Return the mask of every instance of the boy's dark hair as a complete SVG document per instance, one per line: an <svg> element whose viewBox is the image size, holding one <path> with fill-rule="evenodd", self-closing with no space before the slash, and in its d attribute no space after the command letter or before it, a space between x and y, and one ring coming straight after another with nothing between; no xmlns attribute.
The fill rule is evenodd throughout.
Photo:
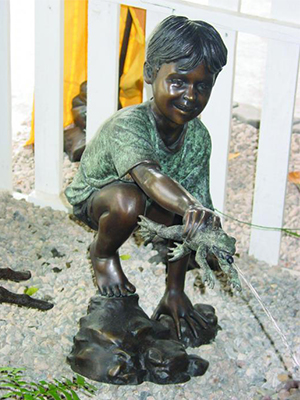
<svg viewBox="0 0 300 400"><path fill-rule="evenodd" d="M145 78L152 79L153 72L159 70L162 64L166 63L177 62L181 71L189 71L193 69L203 62L212 74L218 74L226 63L227 59L227 49L220 35L213 26L203 21L192 21L185 17L172 15L163 20L155 29L149 41L147 48L145 68L144 67Z"/></svg>

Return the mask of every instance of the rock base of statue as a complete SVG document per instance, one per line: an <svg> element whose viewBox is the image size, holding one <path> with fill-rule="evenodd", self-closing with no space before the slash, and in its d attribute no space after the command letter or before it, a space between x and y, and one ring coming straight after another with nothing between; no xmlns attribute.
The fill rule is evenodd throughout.
<svg viewBox="0 0 300 400"><path fill-rule="evenodd" d="M139 295L117 298L108 298L97 295L91 298L86 317L81 318L79 331L74 338L74 343L71 353L67 359L73 370L82 375L96 381L120 385L126 384L131 385L139 384L146 380L159 384L170 384L186 382L192 377L204 375L208 367L208 361L197 356L187 354L185 350L187 346L195 347L212 341L215 337L219 328L213 306L197 304L195 308L209 321L209 326L206 330L199 327L199 339L195 338L186 324L182 320L182 343L177 340L174 326L171 318L163 316L159 321L151 320L141 308L138 303Z"/></svg>

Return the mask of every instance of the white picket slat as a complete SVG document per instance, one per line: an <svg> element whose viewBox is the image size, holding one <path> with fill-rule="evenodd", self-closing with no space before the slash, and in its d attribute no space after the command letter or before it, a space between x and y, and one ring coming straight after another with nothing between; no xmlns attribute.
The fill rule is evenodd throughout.
<svg viewBox="0 0 300 400"><path fill-rule="evenodd" d="M59 209L66 209L61 198L62 182L63 140L63 54L64 32L64 4L59 0L36 0L35 3L35 190L29 195L28 199L36 204L44 206L50 205L54 208Z"/></svg>
<svg viewBox="0 0 300 400"><path fill-rule="evenodd" d="M219 28L220 33L223 33L223 39L229 51L228 62L219 75L213 89L211 97L205 110L203 111L201 119L210 132L212 139L212 152L210 170L210 177L211 191L214 207L224 213L225 204L229 145L231 132L232 98L233 92L234 74L236 39L236 33L228 30L225 32Z"/></svg>
<svg viewBox="0 0 300 400"><path fill-rule="evenodd" d="M299 45L295 44L269 40L266 70L265 75L265 87L259 140L252 222L254 224L273 227L282 227L284 211L292 126L299 62ZM251 232L251 236L249 253L259 259L276 266L279 260L281 236L281 231L264 231L253 228ZM294 18L295 7L289 8L283 0L273 0L272 16L280 18L282 13L284 19ZM298 11L300 14L300 4L298 3Z"/></svg>
<svg viewBox="0 0 300 400"><path fill-rule="evenodd" d="M119 68L118 64L119 48L119 4L98 0L89 0L88 5L88 24L89 28L88 41L88 86L87 109L87 141L89 141L101 124L117 110L118 102L118 72Z"/></svg>
<svg viewBox="0 0 300 400"><path fill-rule="evenodd" d="M169 15L170 15L172 10L171 9L167 9L160 7L160 9L158 10L147 10L146 17L146 30L145 28L146 44L147 44L151 34L156 26L165 18ZM152 96L152 89L151 85L144 82L143 99L144 101L149 100Z"/></svg>
<svg viewBox="0 0 300 400"><path fill-rule="evenodd" d="M11 81L10 58L10 0L2 0L0 3L0 124L1 128L0 141L0 190L5 190L12 191L12 140L11 117Z"/></svg>
<svg viewBox="0 0 300 400"><path fill-rule="evenodd" d="M266 80L264 98L261 119L260 136L259 140L252 222L254 224L272 227L282 227L283 220L290 145L297 76L299 61L299 45L270 41L266 72ZM253 228L251 233L250 248L249 252L257 258L273 265L277 264L279 259L281 232L275 231L264 231Z"/></svg>
<svg viewBox="0 0 300 400"><path fill-rule="evenodd" d="M229 146L231 131L232 104L233 92L235 63L236 45L237 33L234 31L217 26L216 27L222 36L228 51L228 62L218 77L208 104L202 115L202 120L207 127L212 137L212 151L210 171L210 179L211 191L214 207L222 212L225 211L227 173ZM222 2L222 8L238 10L240 6L240 0L227 0ZM220 6L220 0L209 0L209 6Z"/></svg>

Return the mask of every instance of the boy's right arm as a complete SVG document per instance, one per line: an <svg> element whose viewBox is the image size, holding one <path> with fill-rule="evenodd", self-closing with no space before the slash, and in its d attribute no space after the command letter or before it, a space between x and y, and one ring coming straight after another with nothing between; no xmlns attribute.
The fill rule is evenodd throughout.
<svg viewBox="0 0 300 400"><path fill-rule="evenodd" d="M210 210L205 208L179 184L161 172L157 165L141 164L131 170L131 176L144 192L148 196L164 208L183 217L184 229L183 235L186 235L186 239L190 238L197 230L205 227L209 219L212 219L212 226L220 224L219 218ZM174 321L178 338L181 338L181 329L180 318L184 318L197 338L197 325L206 326L201 315L195 310L184 291L184 286L188 255L174 262L170 262L168 266L168 276L166 286L166 290L153 316L154 319L158 319L162 313L171 316Z"/></svg>
<svg viewBox="0 0 300 400"><path fill-rule="evenodd" d="M179 215L183 217L184 226L184 235L187 235L187 238L192 237L199 227L205 227L205 226L210 218L214 227L220 227L220 218L211 210L206 208L189 193L178 183L160 171L158 165L140 164L130 171L131 176L148 197L152 199L162 207L169 211Z"/></svg>

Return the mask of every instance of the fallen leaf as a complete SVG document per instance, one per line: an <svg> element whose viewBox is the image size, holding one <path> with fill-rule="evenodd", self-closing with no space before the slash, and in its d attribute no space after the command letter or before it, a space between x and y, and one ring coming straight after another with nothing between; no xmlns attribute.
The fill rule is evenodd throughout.
<svg viewBox="0 0 300 400"><path fill-rule="evenodd" d="M228 159L231 160L238 157L240 154L241 153L238 152L234 153L229 153L229 155Z"/></svg>
<svg viewBox="0 0 300 400"><path fill-rule="evenodd" d="M38 288L34 287L27 287L24 291L24 293L30 296L31 296L39 290Z"/></svg>
<svg viewBox="0 0 300 400"><path fill-rule="evenodd" d="M288 174L288 181L296 184L300 184L300 171L293 171Z"/></svg>

